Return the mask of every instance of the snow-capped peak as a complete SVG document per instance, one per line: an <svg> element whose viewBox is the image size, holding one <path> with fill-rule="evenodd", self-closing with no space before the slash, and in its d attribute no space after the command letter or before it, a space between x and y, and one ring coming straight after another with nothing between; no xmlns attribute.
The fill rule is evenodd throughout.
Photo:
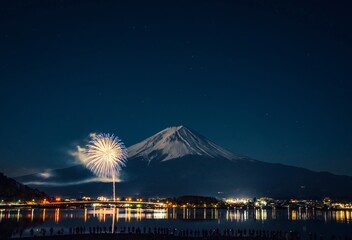
<svg viewBox="0 0 352 240"><path fill-rule="evenodd" d="M194 132L183 126L176 126L167 128L152 136L128 148L129 158L142 157L149 161L156 159L160 161L166 161L171 159L178 158L188 155L192 155L205 156L213 158L225 158L231 160L245 159L245 156L235 154L217 145L199 134Z"/></svg>

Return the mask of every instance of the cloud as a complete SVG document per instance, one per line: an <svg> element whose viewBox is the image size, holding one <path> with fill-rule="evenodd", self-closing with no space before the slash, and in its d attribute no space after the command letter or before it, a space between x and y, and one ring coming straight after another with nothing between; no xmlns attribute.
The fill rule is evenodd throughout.
<svg viewBox="0 0 352 240"><path fill-rule="evenodd" d="M94 133L90 133L89 136L91 138L95 138L97 134L96 132L92 132Z"/></svg>
<svg viewBox="0 0 352 240"><path fill-rule="evenodd" d="M51 172L47 171L45 172L37 173L38 176L45 179L49 178L55 175Z"/></svg>
<svg viewBox="0 0 352 240"><path fill-rule="evenodd" d="M77 164L85 164L86 162L86 156L84 152L85 152L85 148L81 147L82 146L77 145L75 150L73 151L69 151L68 154L73 157L74 157L76 165Z"/></svg>
<svg viewBox="0 0 352 240"><path fill-rule="evenodd" d="M99 182L103 182L108 183L112 182L112 179L104 178L95 177L91 178L77 181L65 182L52 182L38 181L34 181L24 182L24 184L28 185L51 186L66 186L77 185L86 183ZM115 181L117 182L121 182L120 178Z"/></svg>
<svg viewBox="0 0 352 240"><path fill-rule="evenodd" d="M73 150L68 151L68 154L73 157L74 157L74 163L77 164L84 164L86 163L86 159L85 152L86 148L79 146L81 145L76 145L76 149L72 151ZM89 138L92 138L96 137L97 133L93 132L89 134ZM88 141L87 139L86 141Z"/></svg>
<svg viewBox="0 0 352 240"><path fill-rule="evenodd" d="M50 171L50 169L36 168L30 167L32 168L22 167L17 167L14 169L3 169L3 172L5 172L7 176L14 178L19 177L25 176L28 175L36 174L39 172Z"/></svg>

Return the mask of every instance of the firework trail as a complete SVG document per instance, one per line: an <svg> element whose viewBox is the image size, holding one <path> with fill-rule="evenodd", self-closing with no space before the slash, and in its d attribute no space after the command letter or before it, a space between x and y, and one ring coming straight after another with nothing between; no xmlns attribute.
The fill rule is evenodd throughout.
<svg viewBox="0 0 352 240"><path fill-rule="evenodd" d="M112 178L113 184L113 198L115 201L115 181L117 174L126 163L127 161L127 150L125 146L121 140L116 136L112 134L106 134L102 133L92 137L91 141L88 144L85 152L86 158L86 167L90 170L96 175L100 177L108 178Z"/></svg>

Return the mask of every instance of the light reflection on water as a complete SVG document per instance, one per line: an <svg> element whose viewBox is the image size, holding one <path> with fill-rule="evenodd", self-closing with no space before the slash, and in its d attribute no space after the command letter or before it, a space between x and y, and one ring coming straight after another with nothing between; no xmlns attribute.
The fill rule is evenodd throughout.
<svg viewBox="0 0 352 240"><path fill-rule="evenodd" d="M27 217L31 221L41 219L43 223L48 220L52 220L57 223L64 219L82 219L86 222L92 218L97 218L99 222L104 222L113 215L117 221L124 219L125 222L131 222L131 220L141 221L144 219L176 219L186 220L190 219L197 220L211 220L224 219L230 221L244 222L250 220L262 221L273 220L282 220L286 219L290 221L319 220L318 221L343 223L348 224L352 223L352 210L344 210L330 211L326 210L296 209L289 209L285 210L281 209L238 209L234 208L224 209L206 209L186 208L178 209L174 208L168 209L143 209L139 208L135 209L127 208L100 208L68 209L47 209L0 209L0 222L9 219L15 219L19 221Z"/></svg>
<svg viewBox="0 0 352 240"><path fill-rule="evenodd" d="M0 209L0 222L12 221L19 222L21 226L27 226L24 235L29 234L29 229L34 228L65 228L67 234L70 227L103 225L121 227L119 226L130 225L159 227L186 228L194 229L207 228L258 228L270 230L285 230L316 231L321 230L327 233L331 233L339 231L352 235L351 229L352 219L352 210L327 211L314 209L316 210L302 208L296 209L238 209L234 208L224 209L207 209L185 208L178 209L174 208L166 209L97 208L71 209Z"/></svg>

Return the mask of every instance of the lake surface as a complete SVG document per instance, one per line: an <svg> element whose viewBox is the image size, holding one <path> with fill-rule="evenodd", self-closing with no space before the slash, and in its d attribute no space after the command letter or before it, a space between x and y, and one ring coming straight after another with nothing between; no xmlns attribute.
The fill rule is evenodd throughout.
<svg viewBox="0 0 352 240"><path fill-rule="evenodd" d="M4 209L0 210L0 223L2 229L11 228L14 232L13 236L19 236L16 232L20 229L24 229L23 236L30 236L30 229L33 229L37 236L42 228L46 229L48 234L50 228L54 228L55 233L60 229L64 229L64 234L68 234L70 228L81 227L86 227L87 231L89 227L93 227L100 226L109 229L112 225L117 227L117 232L123 227L145 227L149 228L160 227L176 228L178 231L189 229L197 230L218 228L222 230L227 228L240 229L276 230L291 231L299 231L302 235L304 239L308 239L309 233L314 233L323 235L325 239L329 238L333 235L338 236L352 236L352 210L330 211L306 209L237 209L233 208L227 209L195 209L191 208L177 209L154 209L106 208L87 208L83 209Z"/></svg>

